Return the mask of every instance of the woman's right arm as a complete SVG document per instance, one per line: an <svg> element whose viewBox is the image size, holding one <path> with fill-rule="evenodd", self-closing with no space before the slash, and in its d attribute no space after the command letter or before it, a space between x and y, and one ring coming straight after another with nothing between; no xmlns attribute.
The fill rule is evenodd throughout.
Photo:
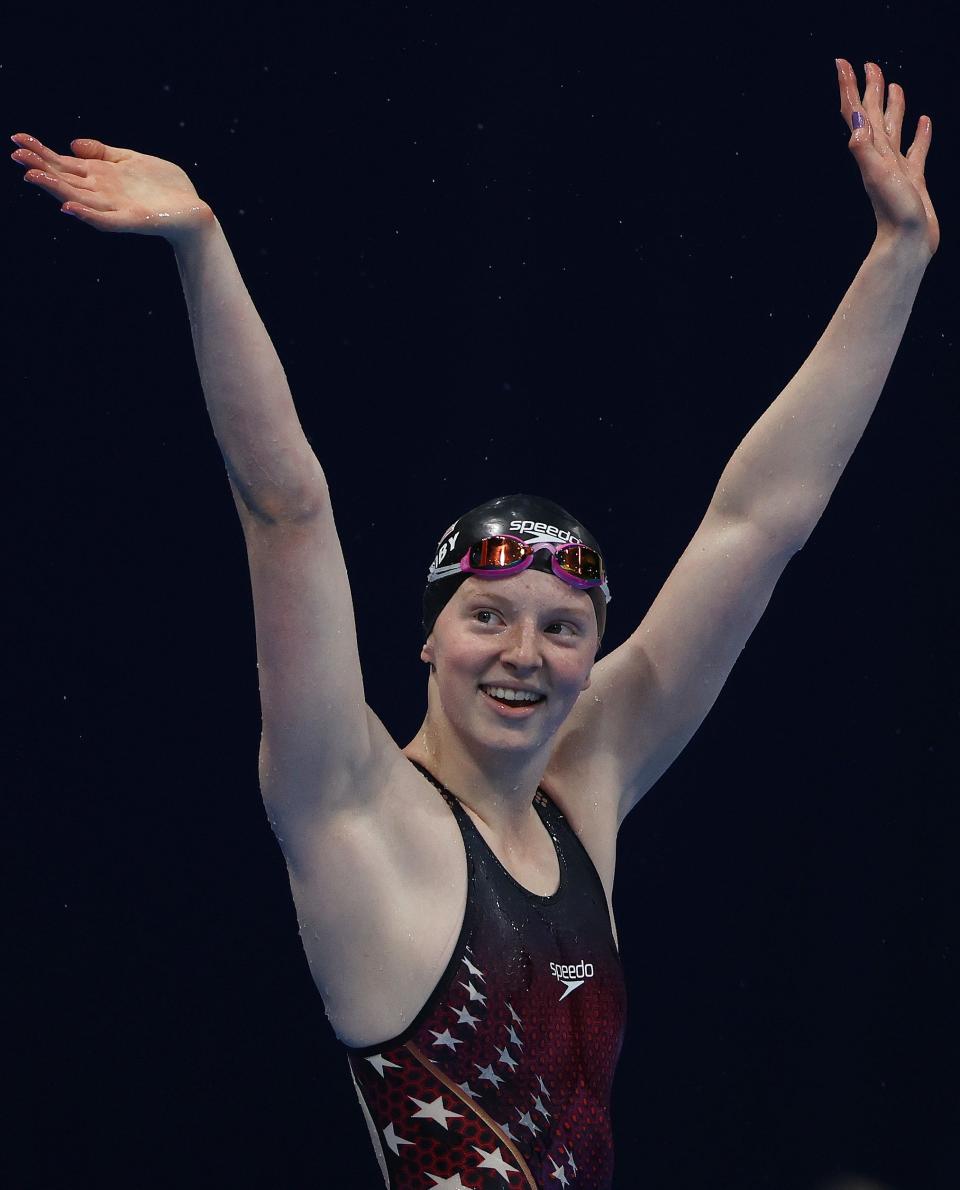
<svg viewBox="0 0 960 1190"><path fill-rule="evenodd" d="M74 155L58 155L25 133L16 135L14 159L28 168L25 178L61 201L61 210L101 230L159 235L171 241L181 276L206 405L225 464L246 540L254 601L263 728L260 757L261 788L274 824L287 843L322 810L359 809L367 796L373 796L400 753L379 722L365 707L350 591L323 471L303 433L281 363L243 282L220 225L183 170L169 162L91 140L73 141Z"/></svg>
<svg viewBox="0 0 960 1190"><path fill-rule="evenodd" d="M383 786L398 749L366 706L358 656L352 598L324 474L302 430L282 366L244 284L220 225L213 218L174 242L206 404L223 457L245 537L254 602L263 729L260 750L260 782L263 795L291 862L296 862L297 834L328 811L357 810Z"/></svg>
<svg viewBox="0 0 960 1190"><path fill-rule="evenodd" d="M172 240L186 301L197 362L207 407L244 525L250 517L262 525L310 518L327 500L323 471L303 433L282 365L245 286L223 232L210 207L207 214Z"/></svg>

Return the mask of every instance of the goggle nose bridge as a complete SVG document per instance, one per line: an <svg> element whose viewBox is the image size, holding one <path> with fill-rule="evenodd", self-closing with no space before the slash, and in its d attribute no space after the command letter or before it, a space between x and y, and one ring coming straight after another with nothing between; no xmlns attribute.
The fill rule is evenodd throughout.
<svg viewBox="0 0 960 1190"><path fill-rule="evenodd" d="M553 561L554 553L543 545L533 547L534 550L533 557L528 568L541 571L549 574L553 574Z"/></svg>

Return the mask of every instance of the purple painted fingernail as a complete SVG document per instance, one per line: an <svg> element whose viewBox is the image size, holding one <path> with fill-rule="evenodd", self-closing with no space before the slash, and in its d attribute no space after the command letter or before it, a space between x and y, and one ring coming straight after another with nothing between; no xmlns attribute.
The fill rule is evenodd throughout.
<svg viewBox="0 0 960 1190"><path fill-rule="evenodd" d="M852 114L852 124L854 129L858 129L863 127L865 122L863 114L859 111L854 111Z"/></svg>

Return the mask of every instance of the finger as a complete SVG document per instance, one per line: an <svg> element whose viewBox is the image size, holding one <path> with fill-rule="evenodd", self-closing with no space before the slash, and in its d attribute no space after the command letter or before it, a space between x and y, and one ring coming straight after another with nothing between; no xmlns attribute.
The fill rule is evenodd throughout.
<svg viewBox="0 0 960 1190"><path fill-rule="evenodd" d="M865 85L863 97L863 107L869 122L872 126L872 138L874 147L882 154L889 152L890 147L884 130L883 111L884 79L881 69L876 63L869 62L864 64L865 74Z"/></svg>
<svg viewBox="0 0 960 1190"><path fill-rule="evenodd" d="M87 138L78 138L71 141L71 147L77 157L88 159L98 159L114 163L122 161L130 155L130 151L106 145L98 140Z"/></svg>
<svg viewBox="0 0 960 1190"><path fill-rule="evenodd" d="M36 138L29 134L25 133L18 133L11 136L11 140L19 146L34 152L45 161L51 161L56 158L57 154L51 149L46 146Z"/></svg>
<svg viewBox="0 0 960 1190"><path fill-rule="evenodd" d="M895 152L900 153L902 125L905 109L905 96L902 88L899 84L891 83L887 89L887 100L884 115L884 129L886 137L892 148Z"/></svg>
<svg viewBox="0 0 960 1190"><path fill-rule="evenodd" d="M111 232L121 232L127 230L123 223L122 217L116 211L100 211L76 202L68 202L61 207L61 211L99 230Z"/></svg>
<svg viewBox="0 0 960 1190"><path fill-rule="evenodd" d="M74 185L70 182L47 171L36 169L30 169L23 175L24 180L45 190L60 201L80 201L101 210L109 209L109 205L105 200L98 197L95 191L88 188Z"/></svg>
<svg viewBox="0 0 960 1190"><path fill-rule="evenodd" d="M856 155L873 151L872 126L863 109L855 70L847 60L837 58L836 61L841 99L841 114L851 132L847 147Z"/></svg>
<svg viewBox="0 0 960 1190"><path fill-rule="evenodd" d="M841 114L848 126L852 126L851 118L853 111L861 109L860 97L857 85L856 75L849 61L837 58L836 63L841 104Z"/></svg>
<svg viewBox="0 0 960 1190"><path fill-rule="evenodd" d="M63 160L59 159L55 162L45 161L34 151L24 148L19 148L10 155L13 160L29 169L38 169L42 172L49 172L55 176L61 175L70 180L72 184L84 189L95 189L92 182L87 181L87 167L84 165L80 167L81 172L77 172L67 168Z"/></svg>
<svg viewBox="0 0 960 1190"><path fill-rule="evenodd" d="M843 59L836 59L841 100L841 114L852 134L850 147L854 148L854 144L871 144L871 136L861 100L855 71L849 62Z"/></svg>
<svg viewBox="0 0 960 1190"><path fill-rule="evenodd" d="M10 154L12 159L29 168L43 169L48 164L39 154L32 150L25 148L19 148Z"/></svg>
<svg viewBox="0 0 960 1190"><path fill-rule="evenodd" d="M911 174L916 177L923 177L926 159L932 137L932 122L929 116L923 115L918 120L917 131L913 141L906 155Z"/></svg>
<svg viewBox="0 0 960 1190"><path fill-rule="evenodd" d="M14 155L18 161L24 160L16 154L29 153L40 160L32 162L35 165L44 164L51 167L55 166L64 172L82 177L86 177L88 173L88 166L74 157L60 155L29 134L21 133L11 136L11 140L19 146Z"/></svg>

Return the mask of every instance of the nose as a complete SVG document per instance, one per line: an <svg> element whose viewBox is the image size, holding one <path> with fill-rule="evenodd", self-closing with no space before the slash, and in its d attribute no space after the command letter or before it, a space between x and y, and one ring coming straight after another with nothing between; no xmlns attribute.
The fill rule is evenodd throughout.
<svg viewBox="0 0 960 1190"><path fill-rule="evenodd" d="M542 664L542 660L536 627L532 622L518 621L513 624L503 638L503 645L501 653L501 660L505 667L515 671L529 672L539 669Z"/></svg>

